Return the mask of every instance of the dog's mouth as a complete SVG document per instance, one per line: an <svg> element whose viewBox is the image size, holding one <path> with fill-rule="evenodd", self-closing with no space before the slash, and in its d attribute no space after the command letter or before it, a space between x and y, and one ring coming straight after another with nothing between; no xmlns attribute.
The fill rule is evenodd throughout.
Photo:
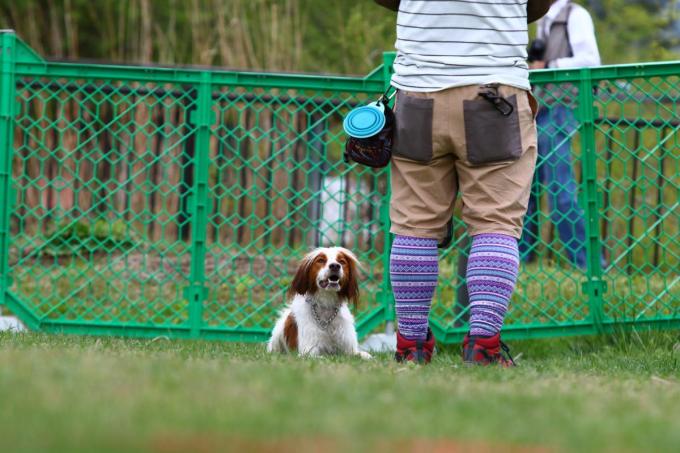
<svg viewBox="0 0 680 453"><path fill-rule="evenodd" d="M323 289L327 289L338 290L340 289L340 276L338 275L331 275L326 279L324 279L319 282L319 286Z"/></svg>

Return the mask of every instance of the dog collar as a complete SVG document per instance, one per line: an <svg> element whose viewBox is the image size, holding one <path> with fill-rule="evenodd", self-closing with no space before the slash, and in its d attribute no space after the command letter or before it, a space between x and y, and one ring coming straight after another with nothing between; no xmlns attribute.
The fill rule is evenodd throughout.
<svg viewBox="0 0 680 453"><path fill-rule="evenodd" d="M333 312L330 317L326 321L322 321L317 311L318 304L307 299L307 302L310 302L312 314L315 321L322 330L326 330L333 321L337 316L339 312L339 306L336 306Z"/></svg>

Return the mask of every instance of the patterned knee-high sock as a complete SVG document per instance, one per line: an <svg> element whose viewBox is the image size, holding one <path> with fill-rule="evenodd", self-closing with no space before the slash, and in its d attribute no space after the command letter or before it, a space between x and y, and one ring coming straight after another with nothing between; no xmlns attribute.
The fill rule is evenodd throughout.
<svg viewBox="0 0 680 453"><path fill-rule="evenodd" d="M516 283L519 266L518 244L515 238L507 235L497 234L480 234L473 237L467 270L467 282L470 304L470 336L493 336L501 331L506 311Z"/></svg>
<svg viewBox="0 0 680 453"><path fill-rule="evenodd" d="M392 246L390 260L390 277L395 300L399 333L405 338L411 340L425 340L427 335L429 309L437 285L438 273L438 259L437 240L396 235Z"/></svg>

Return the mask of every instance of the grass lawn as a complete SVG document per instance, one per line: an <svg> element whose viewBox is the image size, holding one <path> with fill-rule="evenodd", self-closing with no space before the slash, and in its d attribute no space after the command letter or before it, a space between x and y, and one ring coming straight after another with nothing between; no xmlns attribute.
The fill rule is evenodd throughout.
<svg viewBox="0 0 680 453"><path fill-rule="evenodd" d="M161 338L151 341L0 333L0 452L120 452L287 451L676 451L680 445L680 333L666 332L512 343L514 354L521 354L519 369L462 368L455 348L442 349L430 367L398 366L386 354L367 362L352 358L307 359L267 355L262 346L207 342L171 341Z"/></svg>

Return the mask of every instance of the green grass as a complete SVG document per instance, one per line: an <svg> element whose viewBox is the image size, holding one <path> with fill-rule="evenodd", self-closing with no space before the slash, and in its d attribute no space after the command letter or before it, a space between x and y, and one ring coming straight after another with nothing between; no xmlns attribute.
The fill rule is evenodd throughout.
<svg viewBox="0 0 680 453"><path fill-rule="evenodd" d="M0 334L0 441L5 452L142 451L162 452L207 451L434 451L480 451L666 451L673 451L680 443L680 334L668 332L513 343L513 352L521 354L521 367L511 370L462 367L454 348L443 349L429 367L400 366L384 355L367 362L352 358L309 359L265 354L263 346L210 342L170 341L161 338L151 341L53 336Z"/></svg>

